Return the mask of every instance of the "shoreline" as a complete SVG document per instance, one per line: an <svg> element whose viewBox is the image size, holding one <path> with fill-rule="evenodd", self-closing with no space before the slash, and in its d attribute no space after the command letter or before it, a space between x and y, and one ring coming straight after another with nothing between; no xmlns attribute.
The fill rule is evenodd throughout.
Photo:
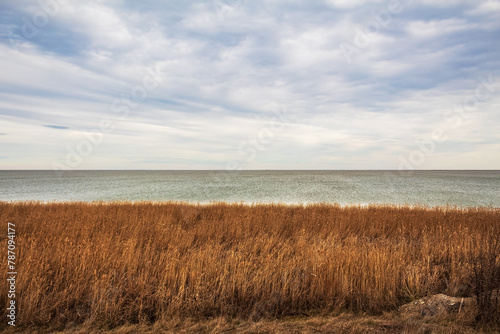
<svg viewBox="0 0 500 334"><path fill-rule="evenodd" d="M16 205L29 203L42 205L63 204L69 205L73 204L92 205L143 205L147 204L162 205L172 205L195 206L205 207L220 204L234 206L232 205L249 207L262 206L304 207L327 206L336 207L344 209L355 208L373 208L377 209L386 208L400 209L407 208L412 209L435 210L488 210L495 211L500 210L500 206L473 206L447 205L436 205L397 203L378 203L374 202L362 203L345 203L347 204L332 202L260 202L238 201L212 201L206 202L165 200L93 200L89 201L77 200L66 200L62 201L58 200L0 200L0 204L11 204Z"/></svg>
<svg viewBox="0 0 500 334"><path fill-rule="evenodd" d="M465 207L500 207L500 198L497 190L500 186L500 171L469 171L465 170L437 171L430 170L417 173L415 177L406 177L395 175L387 171L366 171L320 171L313 173L306 171L241 171L242 175L220 174L214 171L111 171L107 173L96 171L75 171L76 175L60 178L43 171L39 172L28 171L22 174L7 172L1 175L0 185L3 191L0 200L11 201L38 200L52 202L105 200L104 201L139 201L143 200L159 202L172 201L208 204L212 201L252 204L259 203L307 204L312 203L337 203L342 206L358 205L367 206L374 203L419 206L423 205L431 207L447 205Z"/></svg>

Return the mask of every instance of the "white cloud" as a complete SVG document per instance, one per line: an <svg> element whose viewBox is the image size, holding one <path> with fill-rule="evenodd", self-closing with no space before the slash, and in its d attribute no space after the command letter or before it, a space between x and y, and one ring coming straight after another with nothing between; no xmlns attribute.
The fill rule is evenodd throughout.
<svg viewBox="0 0 500 334"><path fill-rule="evenodd" d="M409 34L418 38L429 38L447 34L461 31L465 31L474 27L469 24L463 19L445 19L443 20L421 21L416 21L410 22L407 27L407 30Z"/></svg>
<svg viewBox="0 0 500 334"><path fill-rule="evenodd" d="M367 3L372 4L379 4L387 2L383 0L377 0L373 1L367 0L326 0L326 3L332 6L342 8L349 8L349 9L361 6L367 4Z"/></svg>
<svg viewBox="0 0 500 334"><path fill-rule="evenodd" d="M488 1L483 1L479 2L478 6L468 12L469 14L476 15L483 15L500 14L500 2L499 2L495 0L486 0Z"/></svg>
<svg viewBox="0 0 500 334"><path fill-rule="evenodd" d="M370 11L387 8L387 1L331 1L322 3L290 2L240 2L221 14L211 1L180 4L155 5L135 10L118 1L66 2L57 15L32 38L24 38L16 51L7 41L0 43L1 96L0 105L1 145L6 148L1 168L50 168L52 161L64 161L67 146L75 147L85 136L86 131L96 131L102 119L114 121L115 132L105 134L105 139L78 168L225 168L227 161L238 160L248 168L386 168L397 169L398 157L415 149L415 140L425 140L435 128L448 126L442 116L447 109L475 88L479 77L498 70L498 45L491 38L499 28L495 20L495 2L447 1L422 1L410 4L385 27L372 35L370 45L360 49L349 65L338 47L341 42L353 43L357 27L373 19ZM478 105L477 113L461 126L459 131L448 131L448 140L426 165L449 169L461 159L478 158L475 167L495 168L500 162L500 157L477 158L482 154L491 155L500 141L495 128L499 104L497 94ZM290 124L261 149L253 161L247 161L239 148L241 143L257 137L283 105L290 109ZM129 96L135 87L140 87L148 71L158 67L160 84L122 120L112 109L113 101ZM19 34L20 18L0 25L2 35ZM22 7L22 15L38 10L37 5ZM44 146L36 151L31 144L42 137ZM459 152L455 150L464 141L470 143ZM59 130L44 125L68 126Z"/></svg>

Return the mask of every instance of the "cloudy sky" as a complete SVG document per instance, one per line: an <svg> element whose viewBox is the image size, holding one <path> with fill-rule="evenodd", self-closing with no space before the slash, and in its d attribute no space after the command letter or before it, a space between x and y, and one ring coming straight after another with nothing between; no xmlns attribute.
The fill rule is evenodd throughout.
<svg viewBox="0 0 500 334"><path fill-rule="evenodd" d="M109 1L44 0L38 1L1 0L0 8L0 169L382 169L500 169L500 1L420 0L307 0Z"/></svg>

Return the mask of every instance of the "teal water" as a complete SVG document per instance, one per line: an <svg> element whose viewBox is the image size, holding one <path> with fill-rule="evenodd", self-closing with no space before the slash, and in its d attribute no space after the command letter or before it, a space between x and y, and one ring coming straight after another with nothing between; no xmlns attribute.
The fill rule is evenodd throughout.
<svg viewBox="0 0 500 334"><path fill-rule="evenodd" d="M489 206L500 207L500 171L417 171L410 175L401 175L396 171L245 171L237 172L215 171L72 171L59 175L52 171L0 171L0 201L32 200L51 201L141 200L205 202L218 201L255 203L265 202L296 203L330 202L343 205L354 204L384 203L437 206L448 205L467 207L480 206Z"/></svg>

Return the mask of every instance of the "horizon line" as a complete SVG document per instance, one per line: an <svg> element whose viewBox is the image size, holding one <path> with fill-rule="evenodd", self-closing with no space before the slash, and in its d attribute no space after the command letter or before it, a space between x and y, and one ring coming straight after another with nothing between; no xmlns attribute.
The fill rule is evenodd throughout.
<svg viewBox="0 0 500 334"><path fill-rule="evenodd" d="M500 171L500 169L416 169L410 170L388 169L245 169L237 170L215 169L83 169L61 170L56 171L51 169L0 169L0 172L13 171L43 171L59 173L70 172L95 171L209 171L232 172L262 171L384 171L407 172L430 171Z"/></svg>

